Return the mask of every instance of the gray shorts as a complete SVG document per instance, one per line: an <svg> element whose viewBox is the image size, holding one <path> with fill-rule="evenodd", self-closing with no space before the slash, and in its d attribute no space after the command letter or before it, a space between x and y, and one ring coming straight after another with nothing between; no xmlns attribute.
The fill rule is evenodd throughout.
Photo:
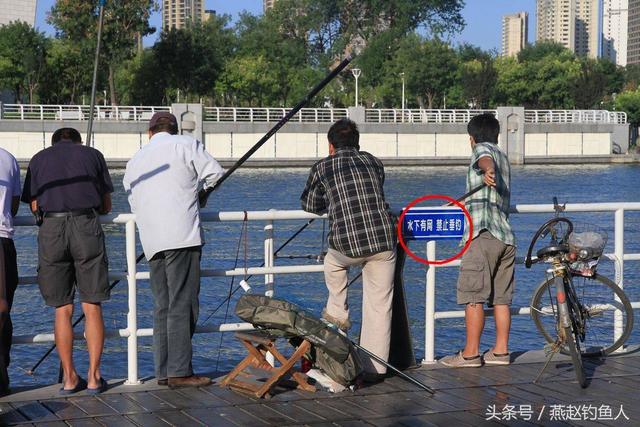
<svg viewBox="0 0 640 427"><path fill-rule="evenodd" d="M108 280L108 265L103 232L97 216L93 214L70 217L45 217L38 233L38 252L39 256L38 275L38 281L41 293L48 306L58 307L73 303L76 286L82 302L95 303L108 300L110 296Z"/></svg>
<svg viewBox="0 0 640 427"><path fill-rule="evenodd" d="M457 284L457 304L486 303L490 305L511 305L514 289L514 268L516 251L514 246L508 245L497 239L489 232L485 230L472 240L469 248L462 257L459 276Z"/></svg>

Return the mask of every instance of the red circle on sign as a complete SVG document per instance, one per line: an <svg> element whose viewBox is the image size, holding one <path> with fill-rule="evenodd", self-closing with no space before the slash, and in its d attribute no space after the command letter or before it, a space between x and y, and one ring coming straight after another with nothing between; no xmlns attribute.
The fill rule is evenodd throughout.
<svg viewBox="0 0 640 427"><path fill-rule="evenodd" d="M468 249L471 243L472 238L469 238L462 249L455 255L449 258L442 260L437 260L431 261L416 255L409 249L402 234L402 226L405 215L410 209L419 203L427 200L440 199L446 200L448 204L453 204L461 208L466 218L469 225L469 237L473 236L473 224L469 213L462 203L448 196L442 195L427 195L422 197L415 199L404 208L398 220L397 227L398 238L401 245L405 251L410 257L419 262L428 265L442 265L460 258Z"/></svg>

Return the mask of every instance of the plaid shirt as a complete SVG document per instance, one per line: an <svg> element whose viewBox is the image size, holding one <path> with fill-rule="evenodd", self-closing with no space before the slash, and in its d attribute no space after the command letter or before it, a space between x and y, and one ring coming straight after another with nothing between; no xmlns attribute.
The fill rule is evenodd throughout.
<svg viewBox="0 0 640 427"><path fill-rule="evenodd" d="M325 158L316 163L312 168L304 190L301 196L302 208L306 211L318 214L328 211L329 227L328 242L330 247L349 257L356 258L394 249L396 242L395 222L385 201L383 186L385 177L383 164L373 155L350 147L337 149L334 155Z"/></svg>
<svg viewBox="0 0 640 427"><path fill-rule="evenodd" d="M487 230L497 239L509 245L515 245L515 238L508 220L510 201L510 165L506 154L500 150L497 144L484 142L475 144L467 174L467 192L483 184L483 174L477 162L483 157L491 157L495 165L496 184L495 188L486 187L466 199L465 206L468 210L473 222L473 239L483 230ZM466 242L469 236L467 223L462 243Z"/></svg>

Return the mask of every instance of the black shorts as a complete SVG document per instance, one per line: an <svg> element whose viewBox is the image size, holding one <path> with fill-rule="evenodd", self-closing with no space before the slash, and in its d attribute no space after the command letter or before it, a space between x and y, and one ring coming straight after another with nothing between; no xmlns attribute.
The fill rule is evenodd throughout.
<svg viewBox="0 0 640 427"><path fill-rule="evenodd" d="M46 304L50 306L57 307L73 303L76 286L82 302L98 303L109 299L110 295L108 280L108 264L103 231L96 214L88 214L79 216L57 217L45 217L38 234L38 251L39 255L38 278L39 287Z"/></svg>

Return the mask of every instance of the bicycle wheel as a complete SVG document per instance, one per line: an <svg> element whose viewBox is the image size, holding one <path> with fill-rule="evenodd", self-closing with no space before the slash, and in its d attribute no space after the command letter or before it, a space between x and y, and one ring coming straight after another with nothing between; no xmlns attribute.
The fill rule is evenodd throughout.
<svg viewBox="0 0 640 427"><path fill-rule="evenodd" d="M564 328L564 346L567 348L570 355L578 382L582 388L585 388L587 384L582 361L582 354L580 350L580 346L576 340L576 335L573 330L573 326L569 326Z"/></svg>
<svg viewBox="0 0 640 427"><path fill-rule="evenodd" d="M572 279L576 297L578 298L585 321L583 330L579 330L573 337L585 335L580 346L583 357L603 356L611 353L623 345L630 335L633 325L633 310L626 294L613 282L607 278L597 274L592 277L573 276ZM559 332L556 318L557 304L553 277L540 285L535 292L531 304L531 315L537 328L548 343L554 343ZM614 334L616 315L614 308L620 309L620 322L622 326L621 334L618 339L614 339ZM563 346L560 351L569 355L568 349Z"/></svg>

